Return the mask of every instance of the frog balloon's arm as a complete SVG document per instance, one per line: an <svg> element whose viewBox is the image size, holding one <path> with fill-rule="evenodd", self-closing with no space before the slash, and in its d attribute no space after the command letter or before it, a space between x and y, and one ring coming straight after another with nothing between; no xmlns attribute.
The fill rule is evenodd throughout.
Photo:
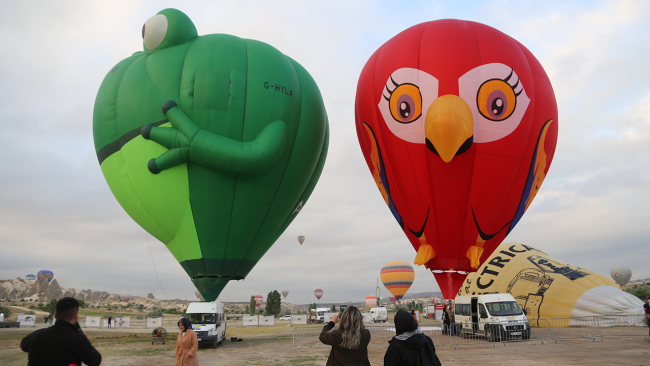
<svg viewBox="0 0 650 366"><path fill-rule="evenodd" d="M158 157L149 161L148 168L152 173L157 174L161 171L186 163L192 162L216 171L222 171L235 173L254 174L262 173L271 168L281 156L287 141L287 127L284 121L275 121L262 130L255 140L248 142L242 142L218 135L199 128L173 101L166 101L163 105L163 111L167 116L173 128L145 125L142 129L142 136L146 139L150 139L169 149L169 150Z"/></svg>

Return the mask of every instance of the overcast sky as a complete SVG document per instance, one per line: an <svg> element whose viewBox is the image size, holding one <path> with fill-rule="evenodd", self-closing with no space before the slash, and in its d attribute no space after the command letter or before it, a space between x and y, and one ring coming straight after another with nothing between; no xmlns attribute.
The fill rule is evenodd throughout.
<svg viewBox="0 0 650 366"><path fill-rule="evenodd" d="M505 241L527 243L564 262L607 275L611 267L625 264L633 270L632 279L649 278L650 198L650 3L621 1L585 2L550 1L522 2L508 1L455 2L327 1L96 1L7 1L0 17L0 279L8 279L50 268L62 287L132 293L144 297L151 291L157 298L195 299L192 282L162 243L145 233L122 209L108 188L97 162L92 135L92 111L97 90L106 73L121 60L142 49L142 23L165 7L176 7L193 19L199 34L226 33L267 42L305 66L319 85L326 105L331 133L329 152L322 176L305 208L246 278L228 285L220 297L220 301L247 301L252 295L287 289L290 303L312 303L314 288L324 289L323 302L361 301L374 293L381 266L392 259L412 262L415 252L383 202L363 159L354 128L354 100L358 75L371 54L392 36L418 23L449 17L480 22L505 32L529 48L547 71L556 94L559 113L559 136L555 157L544 185L522 220ZM440 291L432 274L420 266L409 292ZM295 238L300 234L308 238L301 247ZM390 296L382 285L382 296Z"/></svg>

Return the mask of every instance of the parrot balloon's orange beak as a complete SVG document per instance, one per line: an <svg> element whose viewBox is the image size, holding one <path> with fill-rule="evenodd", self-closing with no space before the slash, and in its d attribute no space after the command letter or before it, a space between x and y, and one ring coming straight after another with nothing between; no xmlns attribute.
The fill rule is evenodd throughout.
<svg viewBox="0 0 650 366"><path fill-rule="evenodd" d="M448 163L457 155L469 149L473 141L473 132L474 128L472 112L466 102L458 96L454 95L445 95L436 99L430 106L426 115L424 127L427 147L433 152L439 155L444 162Z"/></svg>

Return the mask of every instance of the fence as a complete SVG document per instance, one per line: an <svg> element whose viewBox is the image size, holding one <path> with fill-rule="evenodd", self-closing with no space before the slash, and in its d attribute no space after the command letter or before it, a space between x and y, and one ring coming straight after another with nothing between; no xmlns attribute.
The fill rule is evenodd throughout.
<svg viewBox="0 0 650 366"><path fill-rule="evenodd" d="M475 323L455 323L449 329L445 326L435 326L424 325L419 328L423 333L430 337L436 347L455 347L469 345L490 345L494 347L502 342L505 346L509 342L540 341L545 344L549 340L576 339L581 338L604 341L606 337L615 338L643 337L650 339L644 316L600 316L546 319L536 319L530 322L522 321L483 324ZM294 328L293 337L293 349L331 347L319 342L319 336L324 326L320 326L302 326ZM395 334L395 329L391 323L384 325L365 325L371 334L371 341L368 347L387 347L389 341ZM530 324L537 325L532 328Z"/></svg>

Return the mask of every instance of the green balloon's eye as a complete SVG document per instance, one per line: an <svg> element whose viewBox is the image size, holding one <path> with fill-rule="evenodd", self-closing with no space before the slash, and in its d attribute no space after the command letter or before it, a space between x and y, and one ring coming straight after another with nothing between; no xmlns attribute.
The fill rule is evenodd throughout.
<svg viewBox="0 0 650 366"><path fill-rule="evenodd" d="M162 14L158 14L148 19L145 23L143 27L142 33L145 46L149 49L152 50L158 47L163 41L167 33L168 27L168 21L166 16Z"/></svg>

